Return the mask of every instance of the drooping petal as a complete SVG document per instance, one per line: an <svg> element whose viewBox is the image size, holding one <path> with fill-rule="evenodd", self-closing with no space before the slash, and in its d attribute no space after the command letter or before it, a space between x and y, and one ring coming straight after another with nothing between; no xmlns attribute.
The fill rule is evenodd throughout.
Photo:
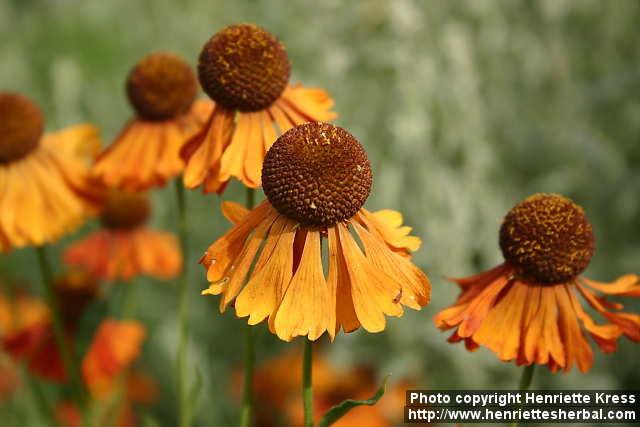
<svg viewBox="0 0 640 427"><path fill-rule="evenodd" d="M302 117L302 122L297 122L296 124L315 121L330 121L336 118L337 114L330 109L334 106L334 102L325 90L317 88L307 88L300 85L290 85L284 91L279 101L286 105L289 110L294 111L296 115Z"/></svg>
<svg viewBox="0 0 640 427"><path fill-rule="evenodd" d="M262 245L269 230L272 226L278 215L272 212L266 219L259 223L253 234L249 236L237 258L226 268L223 274L223 279L227 284L220 301L220 311L224 312L227 307L236 297L244 285L247 276L258 251Z"/></svg>
<svg viewBox="0 0 640 427"><path fill-rule="evenodd" d="M186 163L183 179L186 188L195 188L203 184L206 192L220 192L224 189L225 183L219 179L220 164L223 152L230 143L234 127L234 112L216 105L208 121L199 132L190 138L181 149L180 155Z"/></svg>
<svg viewBox="0 0 640 427"><path fill-rule="evenodd" d="M320 233L316 231L310 231L306 233L306 238L300 264L291 281L278 308L274 324L276 333L280 339L288 341L297 336L306 336L310 340L315 340L319 337L330 327L328 311L330 304L329 290L323 272L320 241Z"/></svg>
<svg viewBox="0 0 640 427"><path fill-rule="evenodd" d="M402 226L403 220L401 212L386 209L371 213L365 209L361 209L360 213L357 217L367 228L371 232L378 235L392 248L397 251L403 251L406 253L417 251L421 245L421 239L415 236L410 235L412 228L407 226Z"/></svg>
<svg viewBox="0 0 640 427"><path fill-rule="evenodd" d="M249 209L240 204L236 202L230 201L224 201L221 206L221 210L226 219L235 225L241 222L249 212Z"/></svg>
<svg viewBox="0 0 640 427"><path fill-rule="evenodd" d="M107 187L133 191L141 191L154 187L163 186L171 179L181 173L184 168L184 164L180 157L180 149L190 135L193 119L187 116L182 116L164 121L153 122L136 119L130 121L124 128L116 140L99 155L91 173Z"/></svg>
<svg viewBox="0 0 640 427"><path fill-rule="evenodd" d="M243 248L245 240L258 224L275 211L268 202L263 202L246 216L244 221L239 223L212 244L201 259L200 262L207 270L207 280L212 283L222 280L225 271L231 262L237 258Z"/></svg>
<svg viewBox="0 0 640 427"><path fill-rule="evenodd" d="M568 295L569 291L566 286L558 285L554 286L559 316L559 324L560 332L564 345L566 361L565 371L570 371L574 360L581 372L585 372L589 370L593 363L593 353L579 325L576 314L571 306L571 302Z"/></svg>
<svg viewBox="0 0 640 427"><path fill-rule="evenodd" d="M370 332L378 332L384 330L386 325L385 315L394 316L401 316L403 312L399 301L402 295L402 289L384 272L370 262L363 254L346 227L339 222L336 226L345 260L349 260L346 264L351 286L351 291L355 311L360 322L365 329Z"/></svg>
<svg viewBox="0 0 640 427"><path fill-rule="evenodd" d="M640 276L633 274L628 274L620 277L611 283L604 283L595 281L582 277L578 280L583 284L605 294L612 295L629 296L640 297Z"/></svg>
<svg viewBox="0 0 640 427"><path fill-rule="evenodd" d="M100 230L73 244L66 250L63 256L64 262L73 266L80 267L96 277L110 281L119 280L126 281L137 275L148 275L166 279L175 277L181 268L182 258L177 240L174 234L141 228L127 230Z"/></svg>
<svg viewBox="0 0 640 427"><path fill-rule="evenodd" d="M255 270L247 284L237 297L235 304L236 314L240 317L249 316L248 323L252 325L259 323L275 312L281 300L283 292L291 282L293 261L292 250L293 241L295 234L295 223L283 217L278 217L270 231L261 254L256 264Z"/></svg>
<svg viewBox="0 0 640 427"><path fill-rule="evenodd" d="M7 251L14 247L37 245L52 242L81 225L83 221L94 213L97 199L96 191L92 189L88 173L88 162L96 143L96 129L89 126L65 130L44 136L36 149L21 159L0 165L0 227L0 249Z"/></svg>
<svg viewBox="0 0 640 427"><path fill-rule="evenodd" d="M363 244L366 256L371 262L381 270L386 272L402 288L402 296L399 303L418 310L429 302L431 285L426 275L411 262L407 259L390 250L385 244L383 240L379 240L361 226L355 221L351 222L359 236Z"/></svg>
<svg viewBox="0 0 640 427"><path fill-rule="evenodd" d="M328 228L329 256L329 269L327 281L330 295L330 302L329 335L332 340L341 328L346 332L352 332L360 327L360 323L356 314L351 293L351 284L336 226Z"/></svg>

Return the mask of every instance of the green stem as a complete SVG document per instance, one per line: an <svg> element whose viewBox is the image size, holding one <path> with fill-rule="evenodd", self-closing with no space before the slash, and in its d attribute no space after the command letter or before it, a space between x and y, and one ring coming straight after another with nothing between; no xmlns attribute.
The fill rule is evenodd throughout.
<svg viewBox="0 0 640 427"><path fill-rule="evenodd" d="M25 387L38 410L50 426L56 427L56 424L53 411L48 402L36 378L35 379L22 363L20 367L21 378L24 382Z"/></svg>
<svg viewBox="0 0 640 427"><path fill-rule="evenodd" d="M124 319L132 318L135 312L136 306L136 301L137 291L136 287L140 285L135 283L128 284L122 284L123 290L124 291L123 300L121 306L121 318Z"/></svg>
<svg viewBox="0 0 640 427"><path fill-rule="evenodd" d="M178 329L179 338L176 358L177 363L179 401L179 409L180 427L186 427L190 425L190 407L188 399L187 374L187 367L186 363L187 355L188 331L188 293L187 268L189 259L188 254L188 228L186 206L185 192L181 180L175 179L175 184L178 212L178 227L179 237L183 259L183 267L179 277L178 318Z"/></svg>
<svg viewBox="0 0 640 427"><path fill-rule="evenodd" d="M304 344L303 369L302 375L303 385L302 394L303 392L304 418L304 427L313 427L313 401L312 378L312 342L305 338Z"/></svg>
<svg viewBox="0 0 640 427"><path fill-rule="evenodd" d="M522 371L521 377L520 379L518 391L521 392L528 390L531 384L533 375L534 374L535 364L532 364L525 367ZM510 424L511 427L517 427L519 423L515 421Z"/></svg>
<svg viewBox="0 0 640 427"><path fill-rule="evenodd" d="M79 408L84 409L85 403L85 398L83 386L77 369L78 365L74 363L74 356L66 342L63 323L58 302L54 289L54 283L52 270L49 263L45 246L37 246L36 250L39 266L44 284L45 296L48 305L51 311L55 338L58 350L60 354L64 367L65 371L69 377Z"/></svg>
<svg viewBox="0 0 640 427"><path fill-rule="evenodd" d="M254 346L252 326L246 324L245 337L245 352L244 375L243 393L239 427L249 427L251 424L251 417L253 409L253 377L255 358L255 350ZM255 202L255 191L250 188L246 188L246 208L253 209Z"/></svg>
<svg viewBox="0 0 640 427"><path fill-rule="evenodd" d="M253 339L252 326L246 324L245 337L245 357L243 393L240 422L240 427L249 427L251 424L251 420L253 401L253 376L255 357Z"/></svg>

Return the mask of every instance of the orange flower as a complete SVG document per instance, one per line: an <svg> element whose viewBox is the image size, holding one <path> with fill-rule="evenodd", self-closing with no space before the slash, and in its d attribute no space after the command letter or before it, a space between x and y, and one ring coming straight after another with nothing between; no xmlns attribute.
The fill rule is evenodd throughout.
<svg viewBox="0 0 640 427"><path fill-rule="evenodd" d="M634 341L640 341L640 315L620 311L623 305L608 301L601 294L624 296L640 296L640 276L626 275L609 284L592 281L580 276L589 264L595 248L592 228L581 207L559 195L537 194L526 199L511 210L504 219L500 232L500 245L506 262L490 270L467 278L454 280L461 288L461 294L454 305L440 312L435 318L435 323L443 330L456 328L449 342L464 341L470 351L482 345L494 351L502 361L516 360L518 365L547 365L552 372L562 369L569 371L575 363L582 372L588 371L593 363L593 353L585 335L586 331L603 352L615 352L619 336L624 335ZM608 321L598 325L583 308L578 295L582 296L592 308Z"/></svg>
<svg viewBox="0 0 640 427"><path fill-rule="evenodd" d="M30 371L36 375L49 380L61 382L66 379L63 365L57 349L51 325L50 313L44 302L21 293L10 299L0 293L0 335L4 350L15 360L26 360Z"/></svg>
<svg viewBox="0 0 640 427"><path fill-rule="evenodd" d="M431 285L424 273L398 252L418 248L419 239L407 235L410 229L400 226L401 214L388 211L373 214L362 207L369 194L372 178L369 162L362 146L344 129L326 123L310 123L296 127L278 138L266 156L262 173L264 189L268 199L250 212L235 204L223 204L223 212L236 226L209 247L200 262L207 270L207 278L211 285L202 294L221 295L220 310L224 311L233 301L238 317L248 316L248 323L254 325L268 318L270 330L286 342L297 336L305 336L316 341L326 330L332 340L341 328L348 333L361 327L375 333L385 329L385 315L402 316L404 305L417 310L428 303ZM321 242L325 238L328 242L328 276L323 271ZM360 249L355 236L361 241L364 251Z"/></svg>
<svg viewBox="0 0 640 427"><path fill-rule="evenodd" d="M170 53L158 52L147 56L140 60L130 72L127 82L127 92L130 102L136 113L136 117L129 122L114 142L99 157L92 171L106 186L135 191L143 190L156 186L163 186L169 180L182 172L184 164L179 155L179 150L187 139L204 124L212 109L212 104L208 101L194 101L198 90L198 84L194 73L190 67L182 58Z"/></svg>
<svg viewBox="0 0 640 427"><path fill-rule="evenodd" d="M108 319L101 323L82 362L82 372L84 380L96 404L103 405L105 410L96 425L103 426L134 427L137 423L134 408L134 404L150 404L157 398L157 385L148 377L129 368L139 355L145 335L145 329L140 323L133 321L120 321ZM82 426L80 413L75 403L63 402L56 406L56 417L59 423L66 427L78 427ZM122 389L122 395L115 394Z"/></svg>
<svg viewBox="0 0 640 427"><path fill-rule="evenodd" d="M27 99L19 94L0 92L0 180L0 251L6 252L12 248L39 245L54 241L79 226L91 212L96 197L88 178L88 162L99 149L100 144L98 130L92 126L86 125L75 126L59 132L43 135L44 119L39 109Z"/></svg>
<svg viewBox="0 0 640 427"><path fill-rule="evenodd" d="M284 47L275 37L260 27L250 24L229 26L215 34L204 46L199 59L198 74L201 85L206 93L215 101L216 105L206 124L183 148L181 153L187 163L183 179L186 188L195 188L202 185L204 192L222 192L231 177L236 177L247 187L256 188L261 185L260 171L265 154L276 139L278 131L282 133L299 124L311 121L330 121L337 115L330 111L334 102L324 90L288 84L290 75L290 63Z"/></svg>
<svg viewBox="0 0 640 427"><path fill-rule="evenodd" d="M257 427L286 426L297 426L303 424L303 415L300 391L300 384L302 380L302 355L299 350L286 352L266 362L256 370L254 377L254 396L262 404L256 408L256 423ZM337 368L320 352L312 361L312 374L314 381L314 411L316 418L314 422L319 422L322 415L332 407L346 399L368 399L373 395L378 387L375 371L369 366L360 366L346 370ZM401 414L400 409L404 404L404 391L409 385L403 382L389 388L379 402L374 406L363 406L352 409L333 425L339 427L361 426L374 427L389 427L393 425L393 419L398 419ZM389 411L389 404L393 404L393 410ZM397 400L401 394L402 400Z"/></svg>
<svg viewBox="0 0 640 427"><path fill-rule="evenodd" d="M50 312L47 306L41 301L23 293L10 300L0 294L0 336L4 349L16 360L27 360L29 371L42 378L56 382L63 382L68 379L56 344ZM54 290L61 304L60 308L67 341L69 346L73 345L75 329L78 320L91 300L98 294L98 284L94 279L77 271L60 277L56 281Z"/></svg>
<svg viewBox="0 0 640 427"><path fill-rule="evenodd" d="M64 260L67 264L80 267L97 277L108 280L128 280L139 274L145 274L162 278L172 278L180 271L182 264L182 256L174 234L149 229L143 226L150 214L150 206L148 198L142 194L122 192L113 189L109 194L101 215L104 228L73 244L65 251Z"/></svg>
<svg viewBox="0 0 640 427"><path fill-rule="evenodd" d="M145 329L139 322L131 321L120 321L108 319L101 323L85 356L82 363L82 374L89 390L94 397L99 398L104 397L113 391L115 383L119 376L124 373L140 353L142 343L145 337Z"/></svg>

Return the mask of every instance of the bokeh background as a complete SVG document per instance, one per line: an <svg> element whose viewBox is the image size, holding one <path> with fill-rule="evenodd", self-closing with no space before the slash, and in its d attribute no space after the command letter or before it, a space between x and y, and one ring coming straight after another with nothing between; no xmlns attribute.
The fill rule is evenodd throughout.
<svg viewBox="0 0 640 427"><path fill-rule="evenodd" d="M0 0L0 88L25 93L45 110L48 130L84 121L99 125L108 144L132 113L123 90L127 72L139 57L156 50L172 50L195 62L201 46L217 30L232 23L255 22L277 35L285 43L293 65L293 80L326 88L336 101L337 123L352 132L366 147L374 168L374 186L367 208L398 208L425 243L413 259L430 274L433 284L433 301L421 312L407 312L402 319L390 319L385 333L340 335L334 344L324 344L330 360L342 369L369 363L380 376L393 372L391 381L408 378L419 386L434 388L509 388L518 382L519 368L500 362L486 349L470 354L461 345L451 346L433 324L432 315L455 299L457 291L443 276L463 276L500 263L497 234L502 217L511 206L533 192L560 192L583 204L595 228L598 249L586 275L605 282L624 272L638 272L640 257L640 87L640 2L629 0L458 1L386 0L339 1L273 0L266 1L164 0ZM231 375L241 363L243 323L230 312L220 316L215 297L199 297L199 291L206 286L202 270L195 264L201 252L229 226L218 211L221 200L243 201L243 190L236 181L222 197L188 193L189 221L192 231L190 289L190 367L193 380L200 375L203 386L194 408L196 426L235 425L237 414ZM155 376L161 387L160 402L142 412L142 426L176 426L176 396L173 365L176 343L176 284L139 279L137 317L148 326L149 334L140 363ZM589 373L553 374L538 368L533 387L568 388L640 388L638 347L623 339L617 354L596 356L595 368ZM37 294L40 288L33 250L20 250L0 257L0 278L29 282ZM20 393L0 405L1 425L41 425L27 398ZM174 231L177 217L172 187L154 192L153 226ZM258 362L302 343L284 344L258 326ZM109 301L97 301L84 323L87 331L110 309ZM97 226L93 223L56 245L53 256L70 242ZM636 301L627 306L640 311Z"/></svg>

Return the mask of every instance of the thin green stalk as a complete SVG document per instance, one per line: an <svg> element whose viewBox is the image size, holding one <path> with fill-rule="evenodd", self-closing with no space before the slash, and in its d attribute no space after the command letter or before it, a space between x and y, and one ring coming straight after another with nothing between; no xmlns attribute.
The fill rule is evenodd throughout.
<svg viewBox="0 0 640 427"><path fill-rule="evenodd" d="M53 411L46 398L38 382L26 368L22 363L20 367L21 378L29 395L37 409L43 417L47 424L56 427L56 424Z"/></svg>
<svg viewBox="0 0 640 427"><path fill-rule="evenodd" d="M303 370L302 374L303 384L302 390L304 409L304 427L313 427L313 401L312 378L312 342L305 338L304 343Z"/></svg>
<svg viewBox="0 0 640 427"><path fill-rule="evenodd" d="M123 290L123 300L121 304L121 318L126 319L131 318L134 314L136 309L137 289L138 284L134 283L128 284L122 284Z"/></svg>
<svg viewBox="0 0 640 427"><path fill-rule="evenodd" d="M246 325L245 336L245 355L244 378L242 403L240 421L240 427L249 427L251 424L251 420L253 401L253 376L255 357L254 349L252 328L250 325Z"/></svg>
<svg viewBox="0 0 640 427"><path fill-rule="evenodd" d="M63 323L58 302L54 290L54 283L52 270L49 263L45 246L37 246L36 250L39 266L44 284L45 296L48 305L51 311L55 338L58 349L66 372L69 377L79 408L84 411L85 401L84 389L80 378L79 372L76 368L80 365L74 363L75 358L66 342Z"/></svg>
<svg viewBox="0 0 640 427"><path fill-rule="evenodd" d="M255 349L254 347L252 325L245 325L245 352L244 375L243 393L239 427L249 427L251 424L251 419L253 408L253 377L255 358ZM246 208L253 209L255 202L255 191L250 188L246 188Z"/></svg>
<svg viewBox="0 0 640 427"><path fill-rule="evenodd" d="M188 228L186 206L185 192L181 180L175 179L175 184L178 212L178 227L179 237L183 259L183 267L178 282L179 290L178 305L178 328L179 339L176 358L177 363L179 401L179 411L180 427L188 427L190 424L190 407L188 399L187 368L186 362L187 358L188 328L188 295L187 266L189 265L188 248Z"/></svg>
<svg viewBox="0 0 640 427"><path fill-rule="evenodd" d="M520 379L518 391L521 392L528 390L531 384L533 375L534 374L535 364L532 364L527 366L522 370L522 374ZM511 427L517 427L519 423L515 421L510 424ZM522 405L518 406L521 407Z"/></svg>

